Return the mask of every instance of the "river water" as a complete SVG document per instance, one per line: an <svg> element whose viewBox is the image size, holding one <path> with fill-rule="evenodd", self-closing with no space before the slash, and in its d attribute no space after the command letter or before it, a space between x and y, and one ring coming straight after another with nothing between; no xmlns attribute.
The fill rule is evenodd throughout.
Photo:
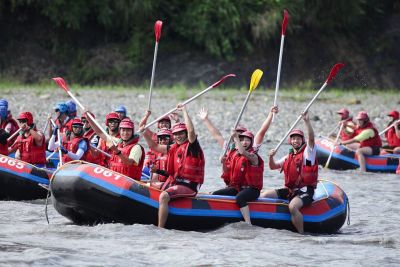
<svg viewBox="0 0 400 267"><path fill-rule="evenodd" d="M400 199L400 176L393 174L361 173L354 171L336 171L320 169L320 178L331 180L340 185L347 194L350 202L350 225L345 224L337 234L329 235L302 235L286 230L267 229L239 223L231 224L209 232L189 232L160 229L152 225L136 225L106 224L94 226L76 226L60 215L49 204L48 211L50 224L47 224L44 211L46 202L42 200L24 202L0 201L0 266L254 266L400 266L400 208L398 204ZM191 110L206 156L206 181L201 191L206 192L215 190L223 186L218 159L221 152L216 143L209 138ZM267 135L268 142L260 150L261 155L265 160L268 149L274 147L301 109L306 103L299 102L294 105L290 100L281 102L281 111ZM237 110L232 109L233 104L228 105L222 101L214 103L207 99L197 103L192 108L198 110L203 104L215 109L210 117L227 133L229 125L233 123ZM340 102L328 103L316 103L314 109L319 111L320 120L312 121L317 133L324 132L334 124L329 119L334 117L332 112L342 107ZM260 104L265 98L253 98L243 119L256 130L260 125L268 107ZM279 172L266 169L264 176L264 188L273 188L283 186L283 177ZM369 106L376 115L375 122L382 122L383 115L378 116L377 109L384 110L382 106L373 105L366 101L359 105L350 105L351 113ZM105 114L104 110L128 98L128 93L117 94L113 93L114 102L105 107L100 102L97 114ZM165 111L172 107L155 96L154 105ZM48 98L43 98L43 105L36 106L37 112L44 114L48 108ZM86 93L82 92L80 97L84 99L84 103L90 103L90 96L93 92ZM284 146L278 153L278 157L283 156L288 147ZM138 106L138 110L144 110L143 97ZM22 109L35 110L30 108L29 103L25 103Z"/></svg>

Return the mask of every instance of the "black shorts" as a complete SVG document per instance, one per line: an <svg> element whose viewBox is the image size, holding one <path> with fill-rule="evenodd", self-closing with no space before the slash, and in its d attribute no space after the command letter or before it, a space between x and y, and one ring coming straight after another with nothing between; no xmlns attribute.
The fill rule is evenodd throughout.
<svg viewBox="0 0 400 267"><path fill-rule="evenodd" d="M380 147L371 147L372 151L372 155L379 155L380 153Z"/></svg>
<svg viewBox="0 0 400 267"><path fill-rule="evenodd" d="M314 192L314 188L312 186L308 186L300 189L297 189L292 192L287 188L276 189L276 192L278 196L278 198L283 199L285 199L291 201L294 197L298 197L302 200L303 204L303 206L307 206L311 204L313 201Z"/></svg>

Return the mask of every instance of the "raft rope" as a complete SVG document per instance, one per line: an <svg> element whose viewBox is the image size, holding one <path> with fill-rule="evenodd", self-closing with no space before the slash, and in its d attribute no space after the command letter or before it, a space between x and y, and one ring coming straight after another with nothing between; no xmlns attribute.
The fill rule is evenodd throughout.
<svg viewBox="0 0 400 267"><path fill-rule="evenodd" d="M349 200L347 197L347 225L350 225L350 207Z"/></svg>
<svg viewBox="0 0 400 267"><path fill-rule="evenodd" d="M45 214L48 225L49 224L48 211L48 200L51 194L51 192L49 188L46 198L45 205Z"/></svg>

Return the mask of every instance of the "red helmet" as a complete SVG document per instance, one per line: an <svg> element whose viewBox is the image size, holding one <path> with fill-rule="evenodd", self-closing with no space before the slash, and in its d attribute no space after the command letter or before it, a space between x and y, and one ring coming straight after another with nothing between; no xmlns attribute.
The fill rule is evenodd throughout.
<svg viewBox="0 0 400 267"><path fill-rule="evenodd" d="M387 115L388 116L394 117L393 118L394 120L398 120L400 116L399 112L395 110L390 111Z"/></svg>
<svg viewBox="0 0 400 267"><path fill-rule="evenodd" d="M72 126L78 126L83 127L83 123L82 123L81 119L77 118L74 118L71 123Z"/></svg>
<svg viewBox="0 0 400 267"><path fill-rule="evenodd" d="M157 133L158 138L160 136L169 136L171 140L173 138L172 133L172 131L166 128L161 128Z"/></svg>
<svg viewBox="0 0 400 267"><path fill-rule="evenodd" d="M237 131L246 132L247 130L248 129L240 125L239 125L234 129Z"/></svg>
<svg viewBox="0 0 400 267"><path fill-rule="evenodd" d="M85 112L83 115L82 113L81 119L87 119L87 115ZM96 118L94 114L90 112L86 112L89 113L91 115L92 115L93 118Z"/></svg>
<svg viewBox="0 0 400 267"><path fill-rule="evenodd" d="M249 131L245 131L241 133L240 132L239 137L242 136L244 136L250 138L253 142L254 137L253 133Z"/></svg>
<svg viewBox="0 0 400 267"><path fill-rule="evenodd" d="M304 141L304 132L299 129L293 129L289 134L289 139L288 141L290 145L290 138L295 135L298 135L302 137L303 143Z"/></svg>
<svg viewBox="0 0 400 267"><path fill-rule="evenodd" d="M163 121L168 121L170 124L171 126L171 120L169 116L167 116L169 115L165 116L158 121L157 127L160 128L160 122Z"/></svg>
<svg viewBox="0 0 400 267"><path fill-rule="evenodd" d="M120 122L120 118L118 114L119 113L114 112L111 112L107 114L106 117L106 126L109 126L108 121L112 119L119 120Z"/></svg>
<svg viewBox="0 0 400 267"><path fill-rule="evenodd" d="M133 129L131 130L134 131L134 122L132 122L129 118L125 118L120 122L119 127L120 128L129 129Z"/></svg>
<svg viewBox="0 0 400 267"><path fill-rule="evenodd" d="M29 112L23 112L18 116L17 120L24 119L28 120L27 121L27 124L30 125L34 124L33 123L33 115Z"/></svg>
<svg viewBox="0 0 400 267"><path fill-rule="evenodd" d="M172 128L172 132L173 134L181 131L187 131L187 127L186 127L185 123L179 123L175 124Z"/></svg>
<svg viewBox="0 0 400 267"><path fill-rule="evenodd" d="M338 109L337 114L340 114L341 115L341 119L343 120L349 118L349 110L345 108L343 108L339 110Z"/></svg>
<svg viewBox="0 0 400 267"><path fill-rule="evenodd" d="M357 116L356 119L359 120L369 120L369 117L366 111L360 111Z"/></svg>

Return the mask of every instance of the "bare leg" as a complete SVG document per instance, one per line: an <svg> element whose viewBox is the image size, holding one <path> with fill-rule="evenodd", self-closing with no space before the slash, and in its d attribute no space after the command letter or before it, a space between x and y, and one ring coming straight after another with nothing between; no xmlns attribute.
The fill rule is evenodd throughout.
<svg viewBox="0 0 400 267"><path fill-rule="evenodd" d="M260 197L263 198L278 198L278 196L276 192L276 190L272 189L271 189L260 193Z"/></svg>
<svg viewBox="0 0 400 267"><path fill-rule="evenodd" d="M393 154L400 154L400 147L396 147L395 149L394 147Z"/></svg>
<svg viewBox="0 0 400 267"><path fill-rule="evenodd" d="M251 225L250 214L249 207L247 204L247 206L240 208L240 210L245 221L247 223L250 225Z"/></svg>
<svg viewBox="0 0 400 267"><path fill-rule="evenodd" d="M159 203L158 222L158 227L163 228L164 228L166 222L168 217L169 207L168 209L168 204L170 200L170 197L168 193L164 191L164 192L161 193L159 199Z"/></svg>
<svg viewBox="0 0 400 267"><path fill-rule="evenodd" d="M358 159L360 167L360 171L365 172L366 172L366 163L364 154L365 155L372 155L372 148L370 147L362 147L357 149L356 152Z"/></svg>
<svg viewBox="0 0 400 267"><path fill-rule="evenodd" d="M303 202L302 201L299 197L296 197L292 199L289 204L289 210L291 214L291 220L293 224L297 230L300 234L303 234L304 232L303 216L299 210L303 206Z"/></svg>

